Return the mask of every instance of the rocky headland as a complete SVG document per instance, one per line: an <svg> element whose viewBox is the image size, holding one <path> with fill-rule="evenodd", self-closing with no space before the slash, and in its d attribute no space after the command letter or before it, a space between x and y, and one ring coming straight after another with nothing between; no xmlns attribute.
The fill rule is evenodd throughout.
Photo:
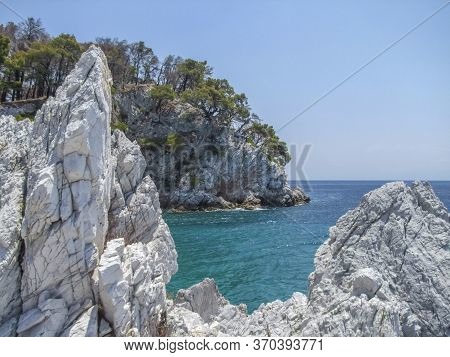
<svg viewBox="0 0 450 357"><path fill-rule="evenodd" d="M113 125L122 128L130 139L137 141L147 162L147 171L157 186L162 207L183 210L187 210L242 207L249 209L264 206L289 206L307 203L310 198L299 188L291 188L288 183L283 160L279 157L272 157L267 152L265 147L254 145L248 135L244 135L253 123L249 121L237 129L225 120L212 120L207 118L202 111L189 104L176 99L166 102L163 110L157 110L158 102L151 95L152 86L142 85L117 92L113 98L114 108Z"/></svg>
<svg viewBox="0 0 450 357"><path fill-rule="evenodd" d="M315 271L311 274L308 296L296 292L289 300L263 304L249 316L244 305L231 305L219 292L213 280L208 279L188 289L179 291L173 300L167 297L166 285L177 269L177 253L170 232L161 215L158 188L149 174L149 158L142 154L137 141L132 142L119 130L111 131L111 119L115 110L111 94L111 77L104 54L94 45L83 55L54 97L46 101L32 122L26 119L19 122L10 116L1 116L0 153L0 336L346 336L450 336L450 220L448 212L427 183L418 182L408 186L402 182L390 183L365 195L359 205L339 219L315 257ZM250 192L262 203L295 203L287 190L280 202L269 193L253 194L246 187L239 200ZM188 190L185 196L180 193L166 199L166 205L183 206L198 194ZM265 176L274 180L283 191L282 171ZM144 114L138 113L128 118L129 130L134 130L131 121ZM131 102L124 97L122 107ZM160 127L156 131L169 135Z"/></svg>
<svg viewBox="0 0 450 357"><path fill-rule="evenodd" d="M136 141L146 162L145 174L150 176L158 189L161 208L181 211L188 210L207 210L240 208L251 209L267 206L290 206L308 203L310 199L300 187L290 187L285 170L286 159L278 156L277 149L272 153L268 153L267 146L255 145L251 138L251 127L255 122L250 120L237 128L226 120L210 120L197 108L178 99L169 100L164 106L164 110L158 109L159 102L151 96L152 85L131 85L126 88L116 89L111 97L111 130L119 129L132 141ZM46 100L37 99L3 103L0 107L0 115L13 116L18 120L33 119ZM277 139L273 147L281 144Z"/></svg>

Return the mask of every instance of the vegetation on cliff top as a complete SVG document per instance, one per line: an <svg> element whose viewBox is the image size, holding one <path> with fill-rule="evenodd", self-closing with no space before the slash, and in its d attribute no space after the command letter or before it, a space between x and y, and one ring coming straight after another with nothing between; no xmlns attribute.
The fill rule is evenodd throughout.
<svg viewBox="0 0 450 357"><path fill-rule="evenodd" d="M205 118L216 125L232 126L236 128L235 134L244 138L246 142L265 151L271 160L284 164L290 160L286 144L279 139L272 127L261 123L256 115L252 114L246 95L242 93L237 93L226 79L213 78L213 69L206 62L169 55L161 62L151 49L142 41L132 43L122 40L107 38L97 38L94 43L101 47L107 58L114 84L113 92L119 91L130 85L147 84L151 85L150 96L154 101L154 112L160 114L174 100L185 102L200 110ZM51 39L39 19L30 18L18 24L10 22L5 25L0 25L0 96L1 102L13 101L52 96L90 43L79 43L73 35L63 34ZM124 124L117 127L123 129Z"/></svg>

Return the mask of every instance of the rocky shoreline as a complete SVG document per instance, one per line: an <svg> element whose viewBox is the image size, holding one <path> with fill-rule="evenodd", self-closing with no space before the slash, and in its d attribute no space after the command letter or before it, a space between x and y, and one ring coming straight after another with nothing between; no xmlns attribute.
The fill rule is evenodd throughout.
<svg viewBox="0 0 450 357"><path fill-rule="evenodd" d="M57 92L55 98L50 98L37 113L34 122L27 120L18 122L11 116L0 116L1 131L0 136L0 336L450 336L450 215L428 183L418 182L408 186L402 182L389 183L365 195L358 207L345 214L330 230L329 238L318 250L315 257L315 271L311 274L308 296L295 292L286 302L276 301L262 305L249 316L244 305L233 306L221 296L213 280L208 279L188 289L179 291L174 300L167 298L166 285L177 270L177 252L169 230L161 215L160 194L148 171L148 159L141 151L137 142L132 142L119 130L111 132L112 104L110 75L104 54L96 46L91 46ZM274 170L270 176L283 189L283 175Z"/></svg>
<svg viewBox="0 0 450 357"><path fill-rule="evenodd" d="M192 207L187 208L183 206L179 206L168 208L164 208L163 211L171 213L179 213L196 211L203 212L208 212L228 210L242 210L249 211L261 209L268 209L277 207L281 206L265 205L258 203L250 202L238 203L234 203L225 201L215 205L211 205ZM292 205L288 205L288 207L299 206L304 205L310 202L310 197L305 194L304 191L299 188L292 188L293 195L298 195L298 197Z"/></svg>

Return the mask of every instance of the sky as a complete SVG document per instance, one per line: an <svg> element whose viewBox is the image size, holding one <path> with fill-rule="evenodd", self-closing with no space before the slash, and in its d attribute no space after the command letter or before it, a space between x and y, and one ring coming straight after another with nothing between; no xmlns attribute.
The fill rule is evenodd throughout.
<svg viewBox="0 0 450 357"><path fill-rule="evenodd" d="M161 59L170 54L207 61L214 69L214 76L228 79L237 91L246 93L253 111L265 121L278 129L355 70L444 4L446 0L318 0L314 1L292 0L164 0L145 1L83 0L1 0L25 17L39 17L50 34L71 33L80 41L92 41L97 37L106 36L133 41L144 40ZM279 132L279 136L285 141L298 158L306 144L311 148L304 162L294 164L299 170L287 169L291 179L382 180L413 179L450 180L450 4L430 20ZM0 4L0 23L21 20Z"/></svg>

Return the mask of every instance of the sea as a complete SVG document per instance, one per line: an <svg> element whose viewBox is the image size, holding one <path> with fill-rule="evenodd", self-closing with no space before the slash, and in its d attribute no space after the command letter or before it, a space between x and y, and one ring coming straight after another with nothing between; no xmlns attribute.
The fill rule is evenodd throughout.
<svg viewBox="0 0 450 357"><path fill-rule="evenodd" d="M329 228L334 225L339 217L349 210L357 206L364 194L383 185L385 181L310 181L303 187L311 198L311 203L302 206L253 210L229 210L202 212L165 213L164 218L169 226L177 248L179 269L167 287L169 294L173 295L180 289L190 287L207 277L214 278L223 296L234 304L245 303L250 313L262 304L278 299L286 300L296 291L307 293L308 287L308 277L314 269L314 256L317 249L327 238ZM430 182L435 192L448 209L450 206L450 181Z"/></svg>

